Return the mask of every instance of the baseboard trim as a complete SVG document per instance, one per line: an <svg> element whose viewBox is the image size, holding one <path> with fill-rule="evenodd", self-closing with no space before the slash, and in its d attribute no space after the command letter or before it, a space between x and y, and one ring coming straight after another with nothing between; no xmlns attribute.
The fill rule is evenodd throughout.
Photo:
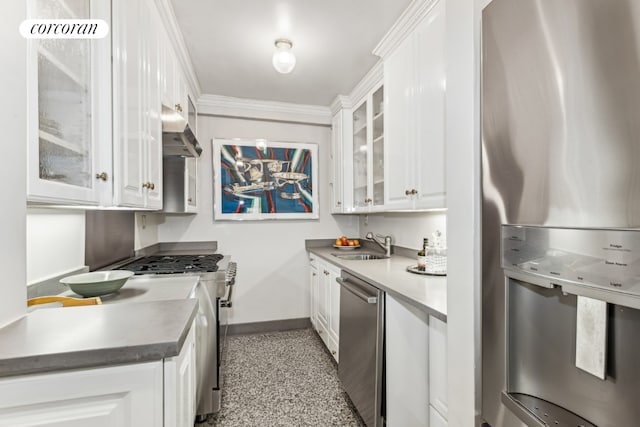
<svg viewBox="0 0 640 427"><path fill-rule="evenodd" d="M259 322L236 324L229 324L227 330L227 335L239 335L290 330L310 328L311 326L310 318L297 318L295 319L286 319L280 320Z"/></svg>

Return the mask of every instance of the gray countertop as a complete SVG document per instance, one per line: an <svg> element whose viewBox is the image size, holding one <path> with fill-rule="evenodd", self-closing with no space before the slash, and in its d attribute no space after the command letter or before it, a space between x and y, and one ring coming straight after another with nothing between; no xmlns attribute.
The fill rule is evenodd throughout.
<svg viewBox="0 0 640 427"><path fill-rule="evenodd" d="M358 261L352 261L340 259L331 254L338 253L347 253L329 246L317 246L309 241L306 250L364 280L395 297L411 304L446 322L447 316L447 301L446 276L431 276L414 274L406 271L406 267L417 264L415 259L393 254L389 259ZM368 252L378 252L363 248L348 253Z"/></svg>
<svg viewBox="0 0 640 427"><path fill-rule="evenodd" d="M103 305L39 309L0 329L0 377L49 372L54 371L158 360L178 355L197 311L197 299L187 299L198 279L193 276L183 277L143 277L130 279L118 293L103 298Z"/></svg>

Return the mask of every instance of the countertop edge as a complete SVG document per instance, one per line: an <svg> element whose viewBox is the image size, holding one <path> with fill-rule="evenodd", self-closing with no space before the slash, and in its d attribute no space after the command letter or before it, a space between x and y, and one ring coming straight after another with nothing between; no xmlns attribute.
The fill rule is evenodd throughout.
<svg viewBox="0 0 640 427"><path fill-rule="evenodd" d="M310 252L334 265L335 265L355 276L364 280L376 287L410 304L419 309L424 311L433 316L446 323L447 321L447 314L443 313L436 309L412 298L379 282L375 277L365 275L361 272L357 272L347 266L338 258L326 256L321 250L326 250L331 248L326 246L305 245L305 249ZM382 254L382 252L373 250L368 250L368 252L378 252ZM401 256L392 254L392 258Z"/></svg>
<svg viewBox="0 0 640 427"><path fill-rule="evenodd" d="M197 299L176 300L191 303L191 309L177 339L170 338L156 342L137 345L133 345L93 348L85 350L69 351L45 354L39 353L21 357L0 358L0 380L19 376L44 374L51 373L113 366L158 361L179 355L185 342L198 310L198 303ZM152 304L161 302L166 303L171 300L145 302L139 304ZM67 310L70 308L57 308L49 310ZM16 321L20 322L23 318Z"/></svg>

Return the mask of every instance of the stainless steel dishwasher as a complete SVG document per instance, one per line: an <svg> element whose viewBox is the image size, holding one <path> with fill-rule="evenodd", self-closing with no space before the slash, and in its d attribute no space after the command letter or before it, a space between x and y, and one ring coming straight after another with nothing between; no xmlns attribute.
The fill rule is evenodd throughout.
<svg viewBox="0 0 640 427"><path fill-rule="evenodd" d="M341 285L340 296L340 312L339 351L340 357L338 372L341 383L367 427L381 427L383 423L383 371L384 345L383 341L384 333L384 293L375 287L343 270L340 277L336 279Z"/></svg>

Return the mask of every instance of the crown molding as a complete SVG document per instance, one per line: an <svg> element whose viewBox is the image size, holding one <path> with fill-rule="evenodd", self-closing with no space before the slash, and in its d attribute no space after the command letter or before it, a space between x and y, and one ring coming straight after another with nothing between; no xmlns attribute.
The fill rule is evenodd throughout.
<svg viewBox="0 0 640 427"><path fill-rule="evenodd" d="M382 82L383 76L383 64L381 60L373 66L354 88L349 96L352 106L360 102L376 85Z"/></svg>
<svg viewBox="0 0 640 427"><path fill-rule="evenodd" d="M350 97L343 95L338 95L330 105L329 109L330 108L332 116L336 114L343 109L348 109L352 108L352 103Z"/></svg>
<svg viewBox="0 0 640 427"><path fill-rule="evenodd" d="M155 0L156 5L170 42L172 45L177 58L180 64L192 94L197 100L201 95L201 89L199 81L194 71L192 62L181 31L178 24L173 8L169 0Z"/></svg>
<svg viewBox="0 0 640 427"><path fill-rule="evenodd" d="M270 101L246 99L218 95L204 94L199 97L198 102L198 114L270 120L312 124L319 125L331 125L332 114L330 108L325 106L310 105Z"/></svg>
<svg viewBox="0 0 640 427"><path fill-rule="evenodd" d="M373 54L384 59L398 47L404 40L428 14L438 1L445 1L443 0L414 0L402 14L373 50Z"/></svg>

